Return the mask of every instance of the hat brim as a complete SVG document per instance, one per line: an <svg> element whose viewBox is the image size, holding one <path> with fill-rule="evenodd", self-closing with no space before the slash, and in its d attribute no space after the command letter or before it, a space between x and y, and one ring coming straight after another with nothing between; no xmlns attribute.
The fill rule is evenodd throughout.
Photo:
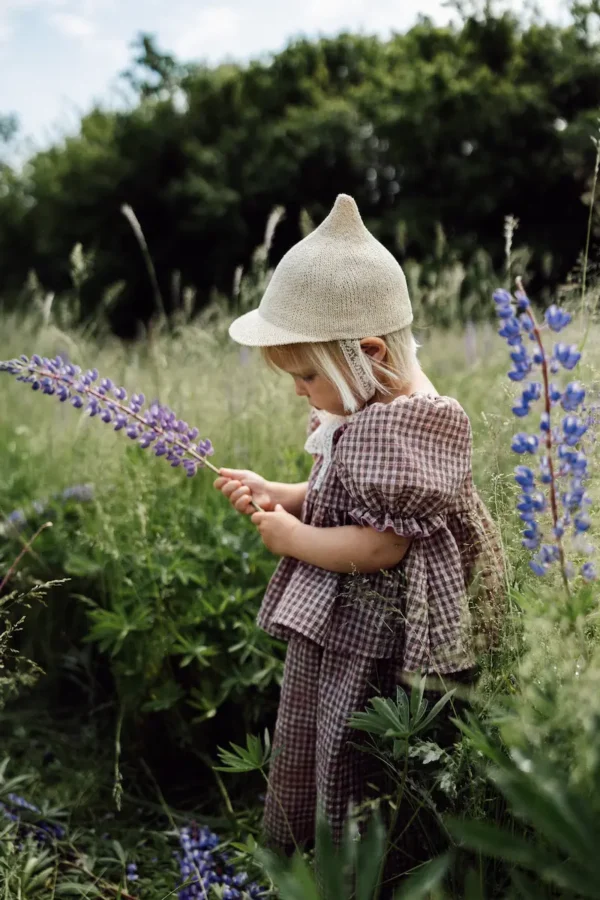
<svg viewBox="0 0 600 900"><path fill-rule="evenodd" d="M280 346L298 343L310 343L320 340L314 336L295 333L268 322L260 315L258 310L253 310L234 320L229 329L229 334L233 340L242 345L252 347Z"/></svg>

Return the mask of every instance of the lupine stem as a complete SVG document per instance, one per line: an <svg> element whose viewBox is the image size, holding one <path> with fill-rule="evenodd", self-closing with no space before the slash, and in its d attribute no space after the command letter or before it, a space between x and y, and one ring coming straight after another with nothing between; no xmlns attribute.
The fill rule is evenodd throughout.
<svg viewBox="0 0 600 900"><path fill-rule="evenodd" d="M570 598L570 591L567 574L564 550L561 538L557 531L559 519L556 491L556 478L552 454L553 446L551 419L552 404L551 404L547 357L539 327L531 306L529 306L524 314L529 316L533 327L532 331L536 341L541 357L541 367L543 382L545 411L548 418L548 425L546 433L546 447L548 455L548 468L550 476L550 501L552 518L556 543L558 548L561 573L565 590L568 598ZM517 280L518 289L523 290L521 278Z"/></svg>

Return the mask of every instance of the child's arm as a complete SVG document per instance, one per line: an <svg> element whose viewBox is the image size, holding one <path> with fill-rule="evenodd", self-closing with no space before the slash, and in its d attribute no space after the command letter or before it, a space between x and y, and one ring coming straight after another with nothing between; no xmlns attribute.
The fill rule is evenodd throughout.
<svg viewBox="0 0 600 900"><path fill-rule="evenodd" d="M256 473L246 470L240 470L220 469L220 477L216 479L214 486L224 494L235 508L242 513L251 514L255 511L251 504L252 499L264 510L273 510L278 504L294 517L300 517L309 482L293 484L270 482Z"/></svg>
<svg viewBox="0 0 600 900"><path fill-rule="evenodd" d="M308 487L308 482L297 483L293 484L269 482L269 487L273 501L273 508L279 505L294 517L299 518L301 514Z"/></svg>
<svg viewBox="0 0 600 900"><path fill-rule="evenodd" d="M393 531L377 532L372 528L355 525L321 528L308 525L291 516L282 507L276 507L274 512L254 513L252 520L257 526L265 544L272 552L282 556L287 556L333 572L369 574L394 567L403 559L410 546L410 539L398 536Z"/></svg>

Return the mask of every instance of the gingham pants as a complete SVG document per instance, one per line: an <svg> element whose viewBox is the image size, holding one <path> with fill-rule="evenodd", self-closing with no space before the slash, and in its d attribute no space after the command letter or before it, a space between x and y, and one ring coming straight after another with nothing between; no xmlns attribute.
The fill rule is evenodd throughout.
<svg viewBox="0 0 600 900"><path fill-rule="evenodd" d="M265 809L264 826L268 842L287 850L294 840L300 845L313 841L317 802L328 817L336 843L340 840L350 806L362 802L367 794L367 782L376 769L376 762L371 755L352 746L364 740L363 733L347 726L352 712L363 710L371 697L378 694L391 695L395 689L396 662L331 652L299 635L294 635L289 641L277 720L272 748L280 753L272 763Z"/></svg>

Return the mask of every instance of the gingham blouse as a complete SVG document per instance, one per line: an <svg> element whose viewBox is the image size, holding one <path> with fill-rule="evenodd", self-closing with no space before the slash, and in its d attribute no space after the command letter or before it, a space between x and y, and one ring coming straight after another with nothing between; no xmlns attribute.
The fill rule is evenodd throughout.
<svg viewBox="0 0 600 900"><path fill-rule="evenodd" d="M502 555L490 517L473 487L471 471L471 427L467 415L455 399L419 393L368 406L334 433L332 461L318 490L314 490L323 457L316 456L302 513L303 522L322 528L356 524L413 538L405 558L393 569L367 575L342 575L287 557L281 561L269 585L259 613L258 624L273 636L287 639L295 632L328 649L380 658L396 657L401 670L447 673L470 667L474 663L473 632L468 590L479 572L478 583L497 594L502 582ZM310 429L319 425L313 416Z"/></svg>

